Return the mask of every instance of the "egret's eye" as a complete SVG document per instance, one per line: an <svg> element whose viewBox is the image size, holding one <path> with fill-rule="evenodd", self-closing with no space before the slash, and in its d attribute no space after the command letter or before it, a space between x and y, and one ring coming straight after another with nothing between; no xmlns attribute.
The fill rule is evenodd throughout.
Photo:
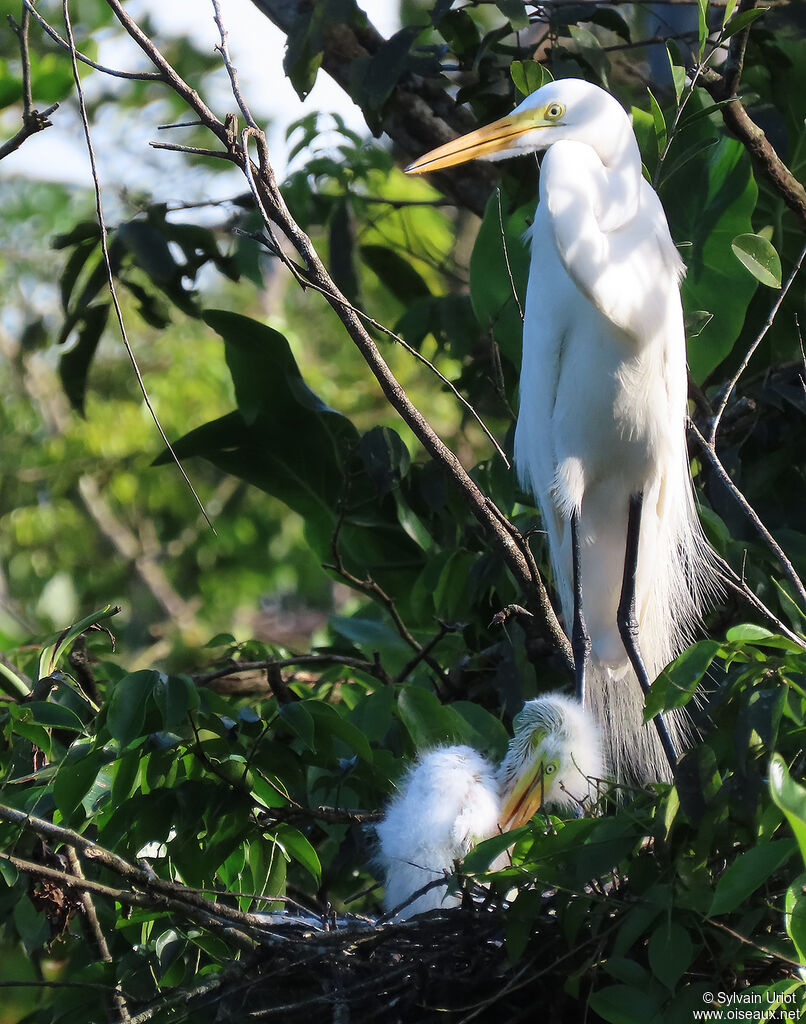
<svg viewBox="0 0 806 1024"><path fill-rule="evenodd" d="M547 763L544 770L546 775L552 775L556 770L556 765L553 763Z"/></svg>
<svg viewBox="0 0 806 1024"><path fill-rule="evenodd" d="M546 120L557 120L565 113L565 108L563 104L557 102L553 102L547 106L545 113Z"/></svg>

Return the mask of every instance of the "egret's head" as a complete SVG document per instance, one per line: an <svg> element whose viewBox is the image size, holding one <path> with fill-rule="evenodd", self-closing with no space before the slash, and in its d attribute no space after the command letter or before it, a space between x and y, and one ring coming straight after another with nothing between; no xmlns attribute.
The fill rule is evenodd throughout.
<svg viewBox="0 0 806 1024"><path fill-rule="evenodd" d="M599 732L590 715L574 700L560 694L548 694L526 703L514 721L514 735L500 769L501 805L500 827L507 830L524 825L544 803L577 811L602 774Z"/></svg>
<svg viewBox="0 0 806 1024"><path fill-rule="evenodd" d="M479 158L495 160L546 149L557 141L572 140L589 144L606 164L624 148L625 140L634 139L629 118L618 102L604 90L580 79L564 79L548 83L525 99L511 114L429 152L406 168L407 173L421 173L437 170Z"/></svg>

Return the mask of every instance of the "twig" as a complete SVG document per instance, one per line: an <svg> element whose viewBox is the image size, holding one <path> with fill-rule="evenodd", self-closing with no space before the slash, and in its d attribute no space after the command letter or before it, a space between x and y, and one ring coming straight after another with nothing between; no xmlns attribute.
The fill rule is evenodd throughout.
<svg viewBox="0 0 806 1024"><path fill-rule="evenodd" d="M341 665L364 672L384 683L389 683L389 676L380 665L363 659L333 654L305 654L286 658L268 659L253 661L240 661L232 660L226 665L192 677L195 684L202 687L217 679L243 672L267 670L274 667L278 668L308 666Z"/></svg>
<svg viewBox="0 0 806 1024"><path fill-rule="evenodd" d="M806 590L789 558L763 523L756 512L728 474L717 454L714 445L709 443L693 422L689 420L689 428L709 464L719 480L739 504L747 517L780 563L796 590L805 610L806 608Z"/></svg>
<svg viewBox="0 0 806 1024"><path fill-rule="evenodd" d="M212 913L178 899L171 898L162 892L154 891L148 893L112 887L92 880L79 878L66 872L22 859L10 854L0 852L0 859L12 865L20 871L56 882L68 889L103 896L127 905L152 909L157 908L175 912L196 922L217 933L226 941L248 950L254 949L254 943L244 931L221 923ZM208 906L215 906L210 902Z"/></svg>
<svg viewBox="0 0 806 1024"><path fill-rule="evenodd" d="M244 913L220 902L207 899L191 888L164 879L132 864L113 852L95 843L79 833L0 803L0 820L10 822L52 841L72 846L86 858L92 860L125 879L142 892L129 893L137 905L152 906L156 903L205 923L224 917L240 934L239 945L253 947L247 935L248 929L263 928L260 917ZM117 898L117 891L90 880L81 880L57 871L60 881L77 888ZM41 865L33 864L33 868L39 869ZM48 872L55 869L43 868ZM8 859L10 855L0 854Z"/></svg>
<svg viewBox="0 0 806 1024"><path fill-rule="evenodd" d="M726 407L739 379L749 363L751 358L771 327L780 308L806 257L806 245L804 245L789 277L781 289L767 319L758 335L748 349L733 376L724 388L710 424L707 442L712 448L715 444L717 432Z"/></svg>
<svg viewBox="0 0 806 1024"><path fill-rule="evenodd" d="M78 50L72 51L70 43L61 36L41 15L30 0L22 0L26 12L31 14L48 35L60 46L68 52L74 52L77 60L94 69L109 76L123 79L143 81L164 81L163 76L152 72L125 72L102 65L94 61Z"/></svg>
<svg viewBox="0 0 806 1024"><path fill-rule="evenodd" d="M89 929L97 947L101 960L107 963L113 963L113 959L99 920L90 892L84 889L79 897L87 919ZM116 984L112 999L121 1022L127 1022L131 1020L126 1000L120 986ZM66 847L68 861L72 875L85 882L85 877L77 853L71 845Z"/></svg>
<svg viewBox="0 0 806 1024"><path fill-rule="evenodd" d="M440 631L433 637L417 652L413 656L400 671L395 678L395 682L402 683L420 662L426 659L446 635L450 633L459 631L464 627L460 624L448 624L440 621Z"/></svg>
<svg viewBox="0 0 806 1024"><path fill-rule="evenodd" d="M162 439L194 498L201 512L214 534L215 530L198 495L163 429L153 406L127 333L115 285L108 244L108 234L104 217L100 181L98 176L96 159L90 131L88 115L78 69L77 56L69 11L69 0L62 0L64 20L83 129L90 163L95 195L96 215L100 231L101 244L108 286L122 338L145 403Z"/></svg>
<svg viewBox="0 0 806 1024"><path fill-rule="evenodd" d="M297 805L280 808L271 808L263 812L267 818L276 821L289 822L303 820L311 820L320 821L331 824L358 824L362 825L379 821L383 818L383 811L366 811L323 806L312 808Z"/></svg>
<svg viewBox="0 0 806 1024"><path fill-rule="evenodd" d="M334 572L350 586L383 605L392 620L397 631L406 644L414 651L418 661L424 661L434 673L440 685L447 681L447 674L443 667L425 651L423 646L413 635L404 622L398 610L396 602L378 582L368 575L363 580L351 573L344 565L339 546L339 537L344 518L345 511L343 505L331 538L331 551L334 563L322 566Z"/></svg>
<svg viewBox="0 0 806 1024"><path fill-rule="evenodd" d="M228 35L225 29L218 0L211 0L214 11L214 19L218 28L221 42L215 49L220 53L230 79L232 93L248 125L258 131L258 126L251 113L242 95L239 84L237 71L232 62L229 51L227 39Z"/></svg>
<svg viewBox="0 0 806 1024"><path fill-rule="evenodd" d="M17 25L12 16L8 19L19 40L21 56L21 65L23 96L23 121L27 120L31 115L33 107L33 98L32 94L30 58L28 38L30 19L30 13L27 9L23 8L21 24Z"/></svg>
<svg viewBox="0 0 806 1024"><path fill-rule="evenodd" d="M29 23L30 19L28 8L23 9L21 24L17 24L12 16L8 14L8 21L18 40L20 49L23 108L21 129L10 139L0 146L0 160L17 150L28 138L52 125L49 117L58 109L59 103L54 103L41 112L34 109L32 96L30 54L28 41Z"/></svg>
<svg viewBox="0 0 806 1024"><path fill-rule="evenodd" d="M717 555L715 557L722 582L739 596L742 597L766 619L776 631L806 651L806 644L801 636L797 635L776 616L752 590L743 577L738 575L726 561Z"/></svg>
<svg viewBox="0 0 806 1024"><path fill-rule="evenodd" d="M524 313L516 288L509 258L508 249L504 228L502 206L501 189L498 185L495 190L496 194L500 234L504 258L512 294L515 300L522 323L524 319Z"/></svg>

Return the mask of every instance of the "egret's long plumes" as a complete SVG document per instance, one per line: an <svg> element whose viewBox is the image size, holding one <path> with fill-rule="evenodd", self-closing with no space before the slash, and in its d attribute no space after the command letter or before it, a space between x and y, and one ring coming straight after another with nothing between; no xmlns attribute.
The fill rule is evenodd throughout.
<svg viewBox="0 0 806 1024"><path fill-rule="evenodd" d="M560 694L550 694L526 703L516 719L514 735L502 764L498 768L473 749L465 746L440 747L423 753L402 780L397 796L392 800L376 830L378 841L376 861L385 879L385 911L392 911L429 883L446 877L477 842L525 823L543 805L561 808L577 814L591 805L602 770L599 733L590 715L575 701ZM459 898L447 895L447 883L435 885L407 905L397 916L401 920L426 910L455 906ZM504 858L492 867L504 867Z"/></svg>
<svg viewBox="0 0 806 1024"><path fill-rule="evenodd" d="M642 176L640 155L629 117L612 96L586 82L570 79L550 83L528 97L508 118L471 134L468 149L460 138L427 155L411 169L419 172L449 165L493 149L496 159L541 150L540 199L531 233L531 257L524 323L519 415L515 439L515 460L521 482L535 494L546 527L556 587L569 633L574 613L571 520L579 523L582 604L591 644L586 696L602 728L608 764L620 780L639 781L669 777L669 766L653 726L643 726L643 697L617 625L631 499L643 494L636 582L636 605L640 648L651 679L687 644L700 620L705 599L715 589L713 561L696 514L685 441L687 389L685 337L679 287L683 268L657 195ZM679 749L685 745L685 721L667 723Z"/></svg>

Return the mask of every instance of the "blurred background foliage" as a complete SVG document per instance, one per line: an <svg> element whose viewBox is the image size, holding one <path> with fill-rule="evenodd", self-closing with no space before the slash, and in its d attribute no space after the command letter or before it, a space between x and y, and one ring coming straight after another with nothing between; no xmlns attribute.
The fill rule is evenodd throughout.
<svg viewBox="0 0 806 1024"><path fill-rule="evenodd" d="M136 147L125 126L182 123L188 113L168 89L84 70L82 76L104 170L111 261L125 320L151 400L216 528L207 527L150 419L111 312L91 187L6 174L1 178L0 277L6 298L0 322L0 645L19 684L54 678L53 692L0 705L0 801L77 830L131 860L151 843L155 871L190 885L274 897L290 894L305 905L373 911L367 830L354 822L306 819L300 807L378 808L418 747L455 739L500 756L511 716L528 696L569 682L561 657L513 623L491 626L494 615L521 595L453 484L395 416L323 298L302 290L255 236L262 229L243 184L227 163ZM480 202L457 203L449 182L408 179L399 168L414 154L389 113L417 82L468 107L471 124L501 116L548 74L581 76L608 87L631 109L647 175L655 182L689 271L684 284L693 417L702 424L767 317L803 246L803 227L724 125L708 91L685 83L683 67L703 58L719 67L725 7L687 5L459 3L402 2L399 32L352 59L346 79L373 138L326 112L311 111L288 130L285 198L350 302L376 320L372 332L403 387L484 490L529 538L539 567L551 579L538 516L468 406L511 456L527 258L521 239L531 219L538 178L534 159L509 162L477 181ZM556 914L542 941L555 941L558 926L573 957L564 988L572 1021L581 998L606 1022L685 1021L710 987L779 983L794 993L806 945L798 847L785 821L802 822L806 798L789 777L769 790L768 759L778 749L795 778L803 773L804 653L729 594L709 619L710 640L693 647L655 686L658 706L685 703L704 680L708 707L693 714L709 738L688 756L676 788L661 787L600 818L530 825L496 891L522 887L505 923L510 961L539 949L544 901L535 877L558 888ZM806 284L796 278L727 409L718 443L723 464L804 576L806 569L802 426L806 403L801 335ZM70 926L59 932L50 907L27 899L25 877L6 866L1 902L5 964L23 947L42 977L120 980L139 1000L221 970L234 953L209 933L146 910L120 921L106 905L102 925L114 935L116 967L100 964ZM800 7L780 1L751 25L741 98L797 178L806 177L806 44ZM691 449L703 519L712 544L789 631L803 634L803 611L787 578L738 505ZM372 10L335 0L301 7L287 34L286 72L301 97L324 72L333 25L369 40ZM78 123L69 56L30 22L33 104ZM144 59L123 47L106 3L77 0L70 5L80 49L143 71ZM191 39L156 37L174 67L223 112L232 108L219 60ZM92 632L75 665L62 650L37 665L42 635L115 603L116 656L103 635ZM2 124L8 137L20 126L21 68L17 35L0 32ZM88 1020L82 999L41 997L36 1020ZM3 824L0 846L31 853L14 826ZM198 127L158 135L208 148ZM481 847L467 870L481 878L491 857ZM61 5L43 3L38 10L58 28ZM226 672L231 658L254 665L234 680ZM19 23L18 4L0 4Z"/></svg>

